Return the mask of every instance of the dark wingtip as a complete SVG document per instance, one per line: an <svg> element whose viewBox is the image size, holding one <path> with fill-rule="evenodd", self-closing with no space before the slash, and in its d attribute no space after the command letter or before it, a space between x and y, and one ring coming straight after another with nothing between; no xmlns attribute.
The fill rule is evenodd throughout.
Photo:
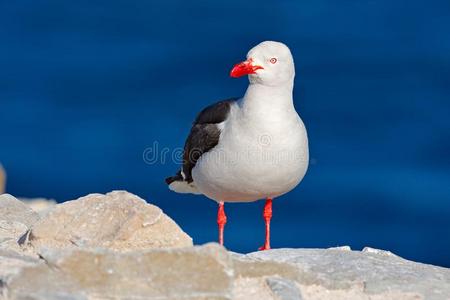
<svg viewBox="0 0 450 300"><path fill-rule="evenodd" d="M176 180L173 178L176 176L172 176L170 177L165 178L165 181L167 185L169 185Z"/></svg>
<svg viewBox="0 0 450 300"><path fill-rule="evenodd" d="M181 171L178 171L176 175L174 176L167 177L165 180L166 184L169 185L175 181L182 181L184 180L182 176Z"/></svg>

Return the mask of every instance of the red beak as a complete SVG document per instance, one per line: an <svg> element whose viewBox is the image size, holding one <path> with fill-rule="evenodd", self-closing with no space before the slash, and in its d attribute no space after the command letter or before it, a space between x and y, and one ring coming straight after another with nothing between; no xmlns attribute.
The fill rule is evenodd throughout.
<svg viewBox="0 0 450 300"><path fill-rule="evenodd" d="M230 76L235 78L250 74L255 74L256 70L263 69L265 69L261 66L255 65L254 66L251 58L247 60L235 65L231 71Z"/></svg>

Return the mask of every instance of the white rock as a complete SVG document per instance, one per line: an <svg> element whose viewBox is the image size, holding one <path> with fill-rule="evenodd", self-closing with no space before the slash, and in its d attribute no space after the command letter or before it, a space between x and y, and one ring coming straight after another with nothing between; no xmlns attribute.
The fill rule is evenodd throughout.
<svg viewBox="0 0 450 300"><path fill-rule="evenodd" d="M21 251L21 249L18 242L20 238L26 234L28 230L28 227L22 223L13 221L0 220L0 249L8 249L17 251Z"/></svg>
<svg viewBox="0 0 450 300"><path fill-rule="evenodd" d="M233 279L232 262L225 249L215 244L177 249L155 249L143 251L122 253L101 249L84 250L80 249L43 251L41 255L46 263L24 268L21 273L8 283L7 289L11 300L22 299L46 300L51 299L158 299L162 300L191 299L232 299Z"/></svg>
<svg viewBox="0 0 450 300"><path fill-rule="evenodd" d="M54 208L57 203L56 201L52 199L38 198L20 198L19 200L21 201L42 217L43 216L44 216L50 211Z"/></svg>
<svg viewBox="0 0 450 300"><path fill-rule="evenodd" d="M210 244L205 246L181 248L142 250L130 252L120 252L103 249L48 249L41 252L42 262L19 260L7 275L3 274L6 289L11 300L26 299L51 299L55 300L84 299L172 299L297 300L342 300L346 299L367 300L415 300L419 299L444 300L450 299L450 269L410 262L399 257L370 252L344 251L333 249L278 249L242 255L228 253L221 246ZM3 270L11 269L4 264Z"/></svg>
<svg viewBox="0 0 450 300"><path fill-rule="evenodd" d="M28 228L33 224L39 220L39 215L30 208L20 201L14 197L8 194L0 195L0 220L19 222L25 224Z"/></svg>
<svg viewBox="0 0 450 300"><path fill-rule="evenodd" d="M192 300L196 299L273 300L355 300L446 300L450 299L450 269L407 261L389 252L367 247L362 251L351 251L348 246L326 249L276 249L243 255L229 252L216 244L192 247L192 240L168 217L158 208L127 192L113 192L106 195L94 194L72 201L56 205L42 218L23 203L9 195L0 195L0 299L15 300L31 299L35 300L128 299ZM18 240L23 244L28 244L41 258L26 255Z"/></svg>
<svg viewBox="0 0 450 300"><path fill-rule="evenodd" d="M291 280L283 278L275 277L270 277L266 279L267 286L268 285L273 293L281 300L299 300L303 299L299 287L297 283Z"/></svg>
<svg viewBox="0 0 450 300"><path fill-rule="evenodd" d="M384 250L377 249L369 247L364 247L362 251L362 252L369 253L373 253L381 255L392 256L396 256L392 252Z"/></svg>
<svg viewBox="0 0 450 300"><path fill-rule="evenodd" d="M0 299L4 298L6 299L8 293L7 289L8 285L13 278L17 276L24 268L41 264L44 264L39 259L24 255L18 252L10 250L0 249Z"/></svg>
<svg viewBox="0 0 450 300"><path fill-rule="evenodd" d="M38 214L33 211L21 202L9 194L0 195L0 249L6 249L21 252L22 250L18 242L20 238L26 234L32 224L38 221L39 217Z"/></svg>
<svg viewBox="0 0 450 300"><path fill-rule="evenodd" d="M387 255L385 250L376 251L372 250L363 252L355 251L343 251L320 249L276 249L274 250L251 253L239 259L243 260L248 259L287 264L297 269L297 275L291 274L289 279L294 279L300 286L300 291L303 299L362 299L366 300L373 299L415 299L446 300L450 299L450 269L412 262L391 254Z"/></svg>
<svg viewBox="0 0 450 300"><path fill-rule="evenodd" d="M350 251L351 251L351 247L349 246L339 246L335 247L331 247L327 249L335 250Z"/></svg>
<svg viewBox="0 0 450 300"><path fill-rule="evenodd" d="M255 278L241 277L237 277L234 282L233 289L233 300L281 300L275 293L273 293L267 284L264 278L260 277Z"/></svg>
<svg viewBox="0 0 450 300"><path fill-rule="evenodd" d="M122 251L130 251L140 249L192 246L192 239L180 229L178 225L157 207L146 203L143 199L124 191L115 191L105 195L99 194L93 194L57 205L38 222L32 228L30 238L31 246L37 249L41 247L51 247L62 248L79 247L83 248L98 247Z"/></svg>

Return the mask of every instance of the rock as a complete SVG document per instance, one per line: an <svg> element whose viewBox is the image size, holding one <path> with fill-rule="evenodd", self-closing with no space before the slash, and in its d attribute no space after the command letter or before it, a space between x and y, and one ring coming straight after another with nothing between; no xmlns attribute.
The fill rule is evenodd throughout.
<svg viewBox="0 0 450 300"><path fill-rule="evenodd" d="M233 295L232 299L235 300L280 300L270 289L263 277L255 278L241 277L237 277L234 282L233 291Z"/></svg>
<svg viewBox="0 0 450 300"><path fill-rule="evenodd" d="M346 251L351 251L351 250L350 246L339 246L335 247L332 247L327 249L332 249Z"/></svg>
<svg viewBox="0 0 450 300"><path fill-rule="evenodd" d="M32 224L38 221L39 216L24 204L9 194L0 195L0 249L5 249L17 251L22 251L18 242L20 238L26 234Z"/></svg>
<svg viewBox="0 0 450 300"><path fill-rule="evenodd" d="M373 253L381 255L390 256L395 256L395 254L391 253L393 252L377 249L369 247L364 247L362 251L363 252L369 253Z"/></svg>
<svg viewBox="0 0 450 300"><path fill-rule="evenodd" d="M360 251L352 251L348 246L325 249L278 249L252 253L245 255L229 252L217 244L192 247L192 240L167 216L158 208L127 192L113 192L105 195L95 194L61 204L52 205L41 217L26 205L10 195L0 195L0 300L45 299L59 300L98 299L167 299L298 300L342 300L346 299L367 300L445 300L450 299L450 269L442 268L408 261L390 252L367 247Z"/></svg>
<svg viewBox="0 0 450 300"><path fill-rule="evenodd" d="M124 191L115 191L105 195L99 194L92 194L79 199L59 204L32 227L30 238L31 245L36 249L43 247L63 248L78 247L85 248L98 247L121 251L131 251L139 249L178 247L192 246L192 239L180 229L178 225L157 207L146 203L143 199Z"/></svg>
<svg viewBox="0 0 450 300"><path fill-rule="evenodd" d="M266 278L271 277L279 277L289 279L296 281L303 281L303 282L308 280L307 275L300 272L297 266L283 262L279 262L275 260L265 260L255 259L248 255L233 255L232 257L236 276L246 278L257 278L262 277Z"/></svg>
<svg viewBox="0 0 450 300"><path fill-rule="evenodd" d="M363 252L334 249L278 249L242 255L227 252L224 248L214 243L203 246L180 248L156 249L121 252L98 248L40 249L41 262L21 257L8 258L8 262L13 268L1 264L2 254L0 249L0 276L10 300L27 299L52 299L56 300L87 299L185 299L282 300L342 300L346 299L367 300L416 300L420 299L445 300L450 299L450 269L443 268L411 262L394 255L387 255L382 251Z"/></svg>
<svg viewBox="0 0 450 300"><path fill-rule="evenodd" d="M39 220L39 215L30 208L20 201L14 197L8 194L0 195L0 220L8 221L13 222L19 222L29 227L33 224Z"/></svg>
<svg viewBox="0 0 450 300"><path fill-rule="evenodd" d="M357 251L344 251L336 249L278 249L252 253L237 259L255 265L253 268L260 263L279 263L279 270L272 264L271 273L288 274L280 277L294 280L300 288L300 294L303 299L393 299L428 299L432 300L445 299L450 299L450 269L417 263L406 260L382 250L375 250L361 252ZM290 270L286 272L286 265L297 268L297 275ZM256 277L256 273L247 273L247 276ZM280 292L291 293L287 290L279 288Z"/></svg>
<svg viewBox="0 0 450 300"><path fill-rule="evenodd" d="M18 242L20 238L26 234L28 230L29 230L27 226L22 223L13 221L0 220L0 249L8 249L18 251L22 251Z"/></svg>
<svg viewBox="0 0 450 300"><path fill-rule="evenodd" d="M275 295L281 300L303 300L299 289L297 285L294 281L287 279L275 277L270 277L265 280L267 284Z"/></svg>
<svg viewBox="0 0 450 300"><path fill-rule="evenodd" d="M286 290L275 287L274 281L278 279L291 282L301 280L301 274L296 266L285 263L269 260L265 261L251 258L247 256L234 253L230 253L233 259L234 271L236 277L234 289L233 293L234 299L239 300L264 299L271 300L290 299L288 298L281 298L285 295L291 293L292 288L286 288Z"/></svg>
<svg viewBox="0 0 450 300"><path fill-rule="evenodd" d="M224 248L214 244L207 245L178 249L156 249L134 252L121 253L102 249L85 250L81 249L72 249L43 251L41 255L46 263L25 267L20 274L8 283L8 293L11 299L66 299L168 299L232 299L233 276L232 261Z"/></svg>
<svg viewBox="0 0 450 300"><path fill-rule="evenodd" d="M29 256L23 255L15 251L0 249L0 299L4 298L6 300L7 292L7 287L11 279L18 275L24 268L33 266L44 263L37 258L34 258Z"/></svg>
<svg viewBox="0 0 450 300"><path fill-rule="evenodd" d="M0 165L0 195L4 193L6 188L6 173L3 168L1 164Z"/></svg>
<svg viewBox="0 0 450 300"><path fill-rule="evenodd" d="M52 199L36 198L20 198L19 200L21 201L42 217L46 215L49 211L53 209L57 203L56 202L56 201Z"/></svg>

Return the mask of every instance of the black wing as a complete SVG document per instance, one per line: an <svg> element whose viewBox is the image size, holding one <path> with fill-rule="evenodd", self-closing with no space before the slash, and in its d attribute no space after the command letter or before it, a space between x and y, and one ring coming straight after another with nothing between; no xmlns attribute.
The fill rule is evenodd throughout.
<svg viewBox="0 0 450 300"><path fill-rule="evenodd" d="M239 98L233 98L218 102L203 109L196 118L192 126L184 147L183 162L182 170L183 174L180 171L174 176L166 178L166 183L169 184L175 181L186 181L189 183L193 182L192 175L192 170L200 157L218 144L220 137L220 131L218 124L226 120L229 114L232 104Z"/></svg>

